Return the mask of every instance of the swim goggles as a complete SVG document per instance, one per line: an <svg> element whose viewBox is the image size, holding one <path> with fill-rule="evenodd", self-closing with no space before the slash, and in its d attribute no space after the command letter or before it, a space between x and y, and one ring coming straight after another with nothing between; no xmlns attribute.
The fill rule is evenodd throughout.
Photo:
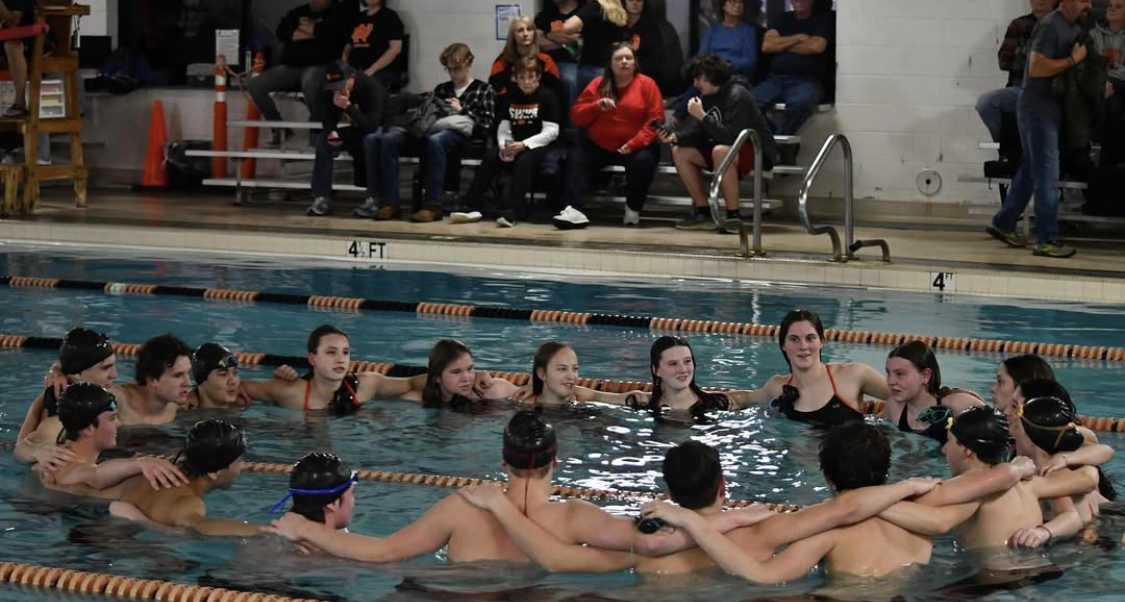
<svg viewBox="0 0 1125 602"><path fill-rule="evenodd" d="M1058 434L1053 444L1052 448L1057 449L1063 437L1070 431L1076 428L1076 424L1072 421L1060 426L1045 426L1036 424L1024 417L1024 408L1025 404L1041 399L1050 399L1062 402L1056 397L1037 397L1016 405L1016 413L1022 422L1031 427L1037 430L1044 431L1058 431Z"/></svg>
<svg viewBox="0 0 1125 602"><path fill-rule="evenodd" d="M345 481L339 485L330 489L299 489L293 488L289 489L285 496L283 497L268 510L268 514L273 514L279 510L287 501L295 495L315 495L326 496L340 494L358 482L357 471L352 471L351 476Z"/></svg>
<svg viewBox="0 0 1125 602"><path fill-rule="evenodd" d="M927 408L917 415L917 420L921 422L925 422L933 424L940 424L947 421L947 430L949 426L948 421L952 419L952 410L945 406L935 405Z"/></svg>

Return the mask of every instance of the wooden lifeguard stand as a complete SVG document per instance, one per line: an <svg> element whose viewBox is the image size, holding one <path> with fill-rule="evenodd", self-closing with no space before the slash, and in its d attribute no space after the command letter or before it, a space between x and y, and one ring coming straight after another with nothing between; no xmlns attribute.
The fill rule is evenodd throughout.
<svg viewBox="0 0 1125 602"><path fill-rule="evenodd" d="M19 118L0 118L0 129L15 130L22 134L24 139L24 163L16 165L0 165L0 170L4 183L4 214L31 213L40 196L39 184L44 180L72 179L77 207L85 207L88 175L84 160L81 137L82 120L78 97L79 55L71 40L77 18L91 14L89 6L72 4L72 0L40 0L36 10L36 21L48 25L49 31L24 40L31 48L28 60L28 116ZM65 113L62 117L46 119L40 118L41 94L44 73L61 74L64 91ZM68 164L41 165L36 162L40 133L55 134L65 133L69 137L71 160ZM50 56L43 56L48 35L54 43ZM24 186L22 202L17 198L19 184Z"/></svg>

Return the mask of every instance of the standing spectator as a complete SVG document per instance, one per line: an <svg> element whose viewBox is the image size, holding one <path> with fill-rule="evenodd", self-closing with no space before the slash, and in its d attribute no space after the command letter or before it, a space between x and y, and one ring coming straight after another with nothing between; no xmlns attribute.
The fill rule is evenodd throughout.
<svg viewBox="0 0 1125 602"><path fill-rule="evenodd" d="M248 92L267 121L280 121L282 117L269 93L300 87L313 120L319 120L318 105L325 74L325 66L340 56L344 43L344 28L352 9L336 3L335 0L309 0L308 4L299 6L291 10L283 17L276 30L277 37L284 43L280 62L259 76L249 80ZM274 128L269 146L279 146L288 134L283 128Z"/></svg>
<svg viewBox="0 0 1125 602"><path fill-rule="evenodd" d="M565 93L565 109L570 110L580 90L577 83L577 63L579 34L564 32L564 23L576 14L580 8L586 4L586 0L551 0L543 2L544 8L535 18L540 48L551 56L559 69Z"/></svg>
<svg viewBox="0 0 1125 602"><path fill-rule="evenodd" d="M431 96L445 106L448 113L417 136L398 128L383 130L377 135L379 156L378 185L382 190L379 201L380 207L373 219L380 220L397 219L399 211L399 159L403 150L421 151L423 197L421 206L415 206L411 219L416 222L429 222L442 220L441 196L444 190L447 167L452 161L459 165L461 156L473 139L483 140L491 131L494 118L495 94L487 82L472 78L471 72L474 56L465 43L454 43L445 48L438 57L451 79L436 86Z"/></svg>
<svg viewBox="0 0 1125 602"><path fill-rule="evenodd" d="M753 94L759 106L768 106L780 101L785 103L782 122L775 132L780 135L795 135L801 126L812 114L823 97L830 70L827 53L835 38L835 13L827 9L814 9L814 0L791 0L793 11L781 14L772 28L767 31L763 39L762 52L774 55L767 79L753 89Z"/></svg>
<svg viewBox="0 0 1125 602"><path fill-rule="evenodd" d="M578 61L577 88L583 91L592 80L599 76L609 61L612 45L625 39L624 28L627 22L627 14L620 0L591 0L564 23L563 32L570 34L581 33L581 50Z"/></svg>
<svg viewBox="0 0 1125 602"><path fill-rule="evenodd" d="M571 111L571 121L584 131L577 145L568 156L567 176L564 189L567 208L554 219L559 228L584 227L589 221L581 211L590 178L607 164L621 165L625 168L626 186L626 207L623 221L625 225L637 225L654 177L659 156L659 147L656 143L656 131L648 124L663 121L664 111L661 94L654 81L636 70L635 52L627 42L619 42L612 47L609 61L602 76L596 78L583 90Z"/></svg>
<svg viewBox="0 0 1125 602"><path fill-rule="evenodd" d="M758 30L745 19L746 11L746 3L754 0L716 0L719 5L722 20L709 27L705 32L699 50L699 55L713 53L730 63L733 74L744 78L749 82L753 82L759 54ZM687 116L687 101L699 95L699 90L690 86L684 93L675 111L675 117L680 120Z"/></svg>
<svg viewBox="0 0 1125 602"><path fill-rule="evenodd" d="M998 51L998 62L1000 70L1009 72L1006 87L986 92L979 97L976 104L976 110L994 142L1000 142L1003 118L1004 114L1015 115L1017 101L1022 85L1027 59L1027 52L1034 27L1039 21L1057 7L1058 0L1030 0L1032 12L1015 19L1008 25L1004 39Z"/></svg>
<svg viewBox="0 0 1125 602"><path fill-rule="evenodd" d="M13 104L3 112L2 118L23 118L28 116L28 112L25 99L28 74L28 67L25 52L23 39L10 39L4 41L4 50L8 63L14 88ZM6 0L0 3L0 28L7 29L21 26L32 25L35 21L35 0Z"/></svg>
<svg viewBox="0 0 1125 602"><path fill-rule="evenodd" d="M652 0L624 0L627 18L624 34L636 53L638 71L648 76L654 80L663 93L673 95L681 90L675 83L680 67L682 56L674 61L669 61L667 42L661 32L661 17L656 14L652 7Z"/></svg>
<svg viewBox="0 0 1125 602"><path fill-rule="evenodd" d="M1017 116L1023 153L1021 164L1002 206L986 230L992 236L1012 247L1023 248L1028 242L1015 231L1018 220L1034 193L1037 243L1033 250L1034 255L1064 258L1073 256L1076 250L1058 240L1058 197L1060 108L1051 95L1052 78L1076 66L1086 58L1086 47L1075 41L1082 28L1075 22L1087 14L1091 7L1091 0L1062 0L1057 9L1040 20L1033 32L1022 91L1017 102Z"/></svg>
<svg viewBox="0 0 1125 602"><path fill-rule="evenodd" d="M537 29L529 16L519 16L511 22L503 51L492 64L489 82L495 93L498 101L507 93L512 82L515 71L524 58L531 57L539 63L540 84L556 95L561 102L565 98L565 94L558 66L550 56L540 51Z"/></svg>
<svg viewBox="0 0 1125 602"><path fill-rule="evenodd" d="M364 6L353 21L354 26L344 52L344 57L351 66L369 77L375 77L387 90L398 90L401 85L403 72L401 55L405 33L403 23L395 11L385 6L385 0L364 0Z"/></svg>
<svg viewBox="0 0 1125 602"><path fill-rule="evenodd" d="M1108 80L1105 88L1106 104L1105 126L1101 130L1101 145L1100 166L1105 167L1114 167L1125 161L1125 0L1110 0L1107 6L1105 22L1099 24L1091 33L1098 52L1108 61Z"/></svg>
<svg viewBox="0 0 1125 602"><path fill-rule="evenodd" d="M691 60L687 68L693 79L693 85L702 95L688 100L689 118L681 132L662 131L660 139L673 145L673 159L678 174L692 198L693 214L677 223L675 228L689 230L710 230L716 228L710 213L709 202L702 171L716 169L728 155L735 140L743 129L751 128L758 134L763 154L763 170L770 170L777 157L777 149L768 125L742 78L732 79L731 65L714 53L701 54ZM722 175L720 187L726 207L724 230L736 234L740 225L740 179L754 170L754 146L747 141L741 148L737 158Z"/></svg>
<svg viewBox="0 0 1125 602"><path fill-rule="evenodd" d="M322 216L331 214L330 200L332 192L334 157L340 150L347 150L353 162L354 180L357 186L367 185L368 181L364 150L364 138L380 127L387 98L387 91L377 79L359 75L352 67L338 59L327 66L322 101L325 105L321 110L323 128L316 141L316 152L311 185L314 201L307 211L309 216ZM356 209L354 214L360 217L370 217L377 209L373 191L369 190L365 205ZM341 118L348 124L343 127L336 127Z"/></svg>
<svg viewBox="0 0 1125 602"><path fill-rule="evenodd" d="M497 117L500 121L497 134L497 148L487 150L462 203L475 210L481 207L485 190L500 168L512 171L512 179L507 196L507 201L500 210L497 225L511 228L517 221L526 219L529 212L526 202L527 195L543 157L558 138L562 116L561 99L556 93L540 86L540 62L534 57L524 57L515 64L515 85L498 99ZM475 221L480 216L469 212L462 221ZM455 214L451 219L458 221Z"/></svg>

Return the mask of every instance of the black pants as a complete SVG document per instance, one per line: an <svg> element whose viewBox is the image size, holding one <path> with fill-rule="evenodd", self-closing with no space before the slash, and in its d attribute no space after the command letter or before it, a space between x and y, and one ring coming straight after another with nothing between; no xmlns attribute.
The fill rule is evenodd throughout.
<svg viewBox="0 0 1125 602"><path fill-rule="evenodd" d="M522 151L512 162L501 161L498 150L487 151L474 175L472 182L465 196L465 203L475 209L483 209L483 196L498 171L511 171L512 175L506 200L500 203L500 209L514 211L520 219L525 219L530 212L527 206L527 195L538 172L543 157L552 149L552 145Z"/></svg>
<svg viewBox="0 0 1125 602"><path fill-rule="evenodd" d="M584 198L588 191L590 178L608 164L624 166L626 179L626 201L629 208L635 211L642 211L653 181L659 159L659 145L652 145L627 155L605 150L590 141L583 136L568 157L565 190L565 203L579 210L584 206Z"/></svg>

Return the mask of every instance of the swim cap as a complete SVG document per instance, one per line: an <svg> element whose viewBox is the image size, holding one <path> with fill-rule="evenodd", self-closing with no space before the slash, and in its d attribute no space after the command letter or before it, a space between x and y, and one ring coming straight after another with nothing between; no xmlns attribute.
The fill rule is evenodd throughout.
<svg viewBox="0 0 1125 602"><path fill-rule="evenodd" d="M246 453L246 441L240 429L225 421L212 419L197 422L187 434L181 454L186 472L192 477L223 470Z"/></svg>
<svg viewBox="0 0 1125 602"><path fill-rule="evenodd" d="M313 452L303 457L293 468L289 480L289 490L284 497L270 508L269 513L277 511L288 499L293 498L293 511L315 521L323 521L322 507L339 499L357 479L357 474L332 453ZM314 509L319 511L316 518L308 517L307 513Z"/></svg>
<svg viewBox="0 0 1125 602"><path fill-rule="evenodd" d="M982 407L970 407L955 417L950 417L948 430L955 436L960 444L972 451L985 463L993 465L1008 461L1015 442L1011 439L1007 419L997 409Z"/></svg>
<svg viewBox="0 0 1125 602"><path fill-rule="evenodd" d="M72 439L80 431L94 424L103 412L116 410L116 397L103 387L89 383L76 383L67 387L58 400L58 417L64 428L64 433L60 433L60 440L64 434L69 433Z"/></svg>
<svg viewBox="0 0 1125 602"><path fill-rule="evenodd" d="M77 374L96 365L115 353L106 335L86 328L76 328L67 333L60 348L59 357L60 367L64 375Z"/></svg>
<svg viewBox="0 0 1125 602"><path fill-rule="evenodd" d="M531 469L543 467L554 461L557 454L557 441L555 432L551 424L546 421L536 412L524 410L515 414L506 426L503 437L503 459L510 467L518 469Z"/></svg>
<svg viewBox="0 0 1125 602"><path fill-rule="evenodd" d="M1076 450L1084 444L1084 438L1077 428L1074 406L1066 400L1053 396L1043 396L1028 399L1018 411L1026 433L1036 446L1052 454L1056 453Z"/></svg>
<svg viewBox="0 0 1125 602"><path fill-rule="evenodd" d="M231 368L239 365L237 358L227 347L217 343L210 342L203 344L196 348L191 357L193 381L198 385L205 381L209 376L210 372L214 370Z"/></svg>

